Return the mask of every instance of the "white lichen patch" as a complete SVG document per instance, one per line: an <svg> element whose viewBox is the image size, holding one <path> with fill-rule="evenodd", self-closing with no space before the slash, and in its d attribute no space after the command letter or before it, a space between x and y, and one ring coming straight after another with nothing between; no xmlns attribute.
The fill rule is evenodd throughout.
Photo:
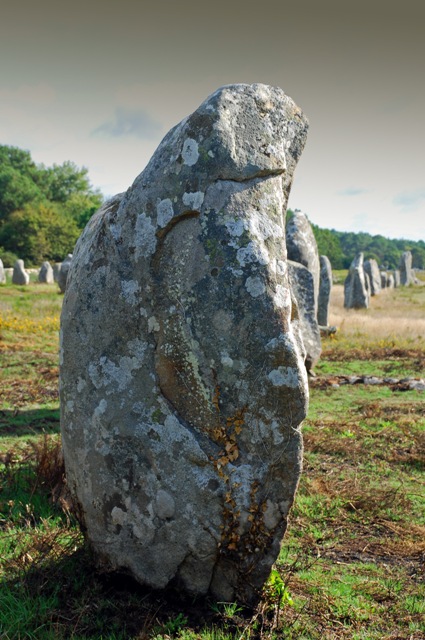
<svg viewBox="0 0 425 640"><path fill-rule="evenodd" d="M116 224L112 224L109 226L109 230L115 241L118 241L121 237L122 228L120 224L114 223Z"/></svg>
<svg viewBox="0 0 425 640"><path fill-rule="evenodd" d="M171 200L167 198L158 202L156 209L157 211L157 220L158 226L162 228L166 226L173 217L174 213L173 205Z"/></svg>
<svg viewBox="0 0 425 640"><path fill-rule="evenodd" d="M225 226L229 234L233 237L240 237L243 233L245 229L244 221L241 219L231 219L231 220L226 221Z"/></svg>
<svg viewBox="0 0 425 640"><path fill-rule="evenodd" d="M161 489L157 493L154 506L155 511L157 516L162 519L172 518L175 513L175 502L172 496L167 492Z"/></svg>
<svg viewBox="0 0 425 640"><path fill-rule="evenodd" d="M284 232L283 224L278 224L271 219L264 213L255 212L255 215L250 215L248 219L249 233L264 241L270 238L283 238Z"/></svg>
<svg viewBox="0 0 425 640"><path fill-rule="evenodd" d="M109 394L117 390L120 392L125 390L129 385L132 379L132 372L142 367L144 354L147 344L139 339L134 339L128 343L129 354L133 357L127 356L123 356L119 358L118 364L112 361L105 356L102 356L97 363L91 363L88 367L89 376L94 386L98 389L106 387L111 387L105 392Z"/></svg>
<svg viewBox="0 0 425 640"><path fill-rule="evenodd" d="M199 210L203 204L204 198L204 193L200 191L195 192L185 192L182 198L184 205L193 210Z"/></svg>
<svg viewBox="0 0 425 640"><path fill-rule="evenodd" d="M279 509L277 505L273 503L269 498L266 503L266 508L264 512L264 523L268 530L272 530L276 527L279 522L281 518L281 514Z"/></svg>
<svg viewBox="0 0 425 640"><path fill-rule="evenodd" d="M291 306L291 299L290 292L288 288L281 285L276 285L276 292L273 298L274 304L277 308L284 308L289 309Z"/></svg>
<svg viewBox="0 0 425 640"><path fill-rule="evenodd" d="M284 440L283 434L279 424L276 420L272 420L270 426L271 433L273 438L273 443L276 447L280 445L281 445Z"/></svg>
<svg viewBox="0 0 425 640"><path fill-rule="evenodd" d="M116 506L112 508L111 515L111 519L113 524L122 526L126 524L127 522L128 516L127 512L124 511L120 508Z"/></svg>
<svg viewBox="0 0 425 640"><path fill-rule="evenodd" d="M136 357L140 362L143 360L145 352L148 346L148 343L144 341L139 338L135 338L127 343L128 350L130 354Z"/></svg>
<svg viewBox="0 0 425 640"><path fill-rule="evenodd" d="M281 260L277 260L276 263L276 274L279 275L283 276L284 275L287 273L287 264L285 261Z"/></svg>
<svg viewBox="0 0 425 640"><path fill-rule="evenodd" d="M232 367L233 367L234 362L232 358L231 358L226 354L225 354L221 356L221 362L223 366L231 368Z"/></svg>
<svg viewBox="0 0 425 640"><path fill-rule="evenodd" d="M272 382L273 386L283 386L291 388L297 388L300 384L299 372L295 368L291 367L283 366L279 366L278 368L271 371L268 375L269 380Z"/></svg>
<svg viewBox="0 0 425 640"><path fill-rule="evenodd" d="M251 242L245 247L242 247L237 251L236 258L239 263L241 267L243 267L251 263L256 262L262 265L267 265L270 261L268 252L266 248L263 244Z"/></svg>
<svg viewBox="0 0 425 640"><path fill-rule="evenodd" d="M245 287L250 295L255 298L265 293L266 287L264 281L260 277L256 276L251 276L247 278L245 283Z"/></svg>
<svg viewBox="0 0 425 640"><path fill-rule="evenodd" d="M141 545L145 547L151 544L155 536L155 528L153 524L148 522L138 522L132 524L132 530L134 537L138 539Z"/></svg>
<svg viewBox="0 0 425 640"><path fill-rule="evenodd" d="M125 300L128 304L133 305L137 304L137 294L140 290L140 286L138 282L134 280L127 281L121 281L121 295Z"/></svg>
<svg viewBox="0 0 425 640"><path fill-rule="evenodd" d="M69 412L73 412L74 410L74 401L70 400L69 399L66 403L66 410Z"/></svg>
<svg viewBox="0 0 425 640"><path fill-rule="evenodd" d="M136 259L143 257L149 257L155 252L157 243L156 233L156 229L151 220L145 213L142 213L137 216L135 227L135 233L134 237L130 242L130 246L135 247L135 255Z"/></svg>
<svg viewBox="0 0 425 640"><path fill-rule="evenodd" d="M296 349L296 343L291 330L286 333L281 333L278 337L274 338L267 342L265 348L268 352L283 348L287 353L293 353Z"/></svg>
<svg viewBox="0 0 425 640"><path fill-rule="evenodd" d="M105 399L101 399L101 400L98 406L96 407L94 411L94 415L97 416L103 415L106 411L107 407L107 402Z"/></svg>
<svg viewBox="0 0 425 640"><path fill-rule="evenodd" d="M159 331L160 327L159 323L156 317L155 316L151 316L148 320L148 332L151 333L155 331Z"/></svg>
<svg viewBox="0 0 425 640"><path fill-rule="evenodd" d="M198 145L197 141L191 138L187 138L183 145L182 154L183 161L185 165L192 166L197 162L199 158L199 154Z"/></svg>
<svg viewBox="0 0 425 640"><path fill-rule="evenodd" d="M79 377L78 376L77 383L77 389L78 393L81 393L87 385L86 381L83 378Z"/></svg>

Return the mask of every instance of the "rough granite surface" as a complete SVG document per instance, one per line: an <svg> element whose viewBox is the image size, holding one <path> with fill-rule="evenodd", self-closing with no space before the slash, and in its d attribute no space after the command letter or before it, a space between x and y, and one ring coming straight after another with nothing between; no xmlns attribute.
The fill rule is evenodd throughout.
<svg viewBox="0 0 425 640"><path fill-rule="evenodd" d="M172 582L192 594L209 594L222 601L255 602L278 554L301 471L302 457L301 423L307 412L308 394L305 355L288 282L284 219L293 171L304 146L308 125L303 113L281 89L259 84L223 86L166 135L149 163L126 193L113 198L90 220L76 246L68 276L61 320L61 425L68 482L98 561L106 568L129 571L139 582L159 589Z"/></svg>

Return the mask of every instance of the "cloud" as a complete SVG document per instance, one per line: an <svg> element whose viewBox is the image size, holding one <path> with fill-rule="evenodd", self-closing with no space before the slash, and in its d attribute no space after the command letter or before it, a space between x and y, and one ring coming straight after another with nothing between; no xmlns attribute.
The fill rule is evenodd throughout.
<svg viewBox="0 0 425 640"><path fill-rule="evenodd" d="M355 187L349 187L344 189L337 192L337 195L344 196L349 196L349 197L363 194L368 193L368 190L363 188Z"/></svg>
<svg viewBox="0 0 425 640"><path fill-rule="evenodd" d="M119 107L115 111L114 118L102 124L92 131L92 135L116 138L125 137L133 137L148 140L156 139L162 128L160 123L154 120L148 113L141 109L130 109Z"/></svg>
<svg viewBox="0 0 425 640"><path fill-rule="evenodd" d="M403 211L410 210L410 211L419 209L419 208L425 199L425 188L420 188L418 189L409 191L405 191L401 193L394 197L393 202L396 206L400 207Z"/></svg>

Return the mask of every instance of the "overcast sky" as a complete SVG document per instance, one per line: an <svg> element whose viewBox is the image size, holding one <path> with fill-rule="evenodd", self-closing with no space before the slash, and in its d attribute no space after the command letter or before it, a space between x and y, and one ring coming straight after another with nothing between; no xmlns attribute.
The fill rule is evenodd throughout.
<svg viewBox="0 0 425 640"><path fill-rule="evenodd" d="M0 142L30 150L34 160L49 165L69 160L88 168L91 182L107 196L125 190L141 172L165 133L223 84L259 82L279 86L296 101L311 123L305 151L295 172L289 206L303 210L315 225L345 231L363 231L395 238L425 239L425 36L425 2L421 0L358 0L354 1L284 0L145 1L78 0L68 3L48 0L9 2L2 9L0 23Z"/></svg>

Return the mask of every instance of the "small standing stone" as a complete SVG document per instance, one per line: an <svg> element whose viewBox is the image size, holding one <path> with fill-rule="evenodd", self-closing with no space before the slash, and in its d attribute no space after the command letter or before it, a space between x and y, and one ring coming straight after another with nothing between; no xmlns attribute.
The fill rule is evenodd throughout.
<svg viewBox="0 0 425 640"><path fill-rule="evenodd" d="M54 282L58 282L59 274L60 269L62 264L61 262L55 262L53 266L53 272Z"/></svg>
<svg viewBox="0 0 425 640"><path fill-rule="evenodd" d="M311 372L320 357L321 351L321 340L320 331L316 315L314 284L313 276L310 270L300 263L288 260L288 270L290 286L298 307L298 320L300 324L301 333L306 353L305 359L306 371Z"/></svg>
<svg viewBox="0 0 425 640"><path fill-rule="evenodd" d="M318 324L323 327L327 327L329 323L329 315L330 297L332 286L332 269L330 261L328 257L324 255L320 256L320 281L318 303L318 311L317 316Z"/></svg>
<svg viewBox="0 0 425 640"><path fill-rule="evenodd" d="M2 260L0 258L0 284L2 284L6 283L6 274Z"/></svg>
<svg viewBox="0 0 425 640"><path fill-rule="evenodd" d="M48 261L44 261L42 265L39 272L38 277L38 281L41 283L51 284L54 282L53 271L52 267Z"/></svg>
<svg viewBox="0 0 425 640"><path fill-rule="evenodd" d="M393 273L394 277L394 287L399 287L401 283L400 272L400 270L399 269L395 269Z"/></svg>
<svg viewBox="0 0 425 640"><path fill-rule="evenodd" d="M12 279L12 283L18 285L28 285L30 278L29 274L25 270L24 266L24 262L22 259L18 259L14 265Z"/></svg>
<svg viewBox="0 0 425 640"><path fill-rule="evenodd" d="M288 221L286 225L286 239L288 260L299 263L307 267L312 274L314 286L314 303L317 309L320 281L320 268L319 255L317 245L311 225L306 214L296 209L292 216Z"/></svg>
<svg viewBox="0 0 425 640"><path fill-rule="evenodd" d="M381 276L379 268L376 259L369 259L364 262L364 271L369 277L370 291L370 295L374 296L380 293L381 289Z"/></svg>
<svg viewBox="0 0 425 640"><path fill-rule="evenodd" d="M61 294L65 292L67 284L67 279L71 264L73 255L72 254L68 254L64 261L61 263L60 268L58 274L58 280L57 280Z"/></svg>
<svg viewBox="0 0 425 640"><path fill-rule="evenodd" d="M412 255L410 251L404 251L400 259L399 272L400 270L400 286L407 286L414 283L415 277L412 268Z"/></svg>
<svg viewBox="0 0 425 640"><path fill-rule="evenodd" d="M344 285L344 307L348 309L352 308L357 309L369 307L368 277L363 268L364 257L363 253L358 253L354 259L351 265L346 279Z"/></svg>

